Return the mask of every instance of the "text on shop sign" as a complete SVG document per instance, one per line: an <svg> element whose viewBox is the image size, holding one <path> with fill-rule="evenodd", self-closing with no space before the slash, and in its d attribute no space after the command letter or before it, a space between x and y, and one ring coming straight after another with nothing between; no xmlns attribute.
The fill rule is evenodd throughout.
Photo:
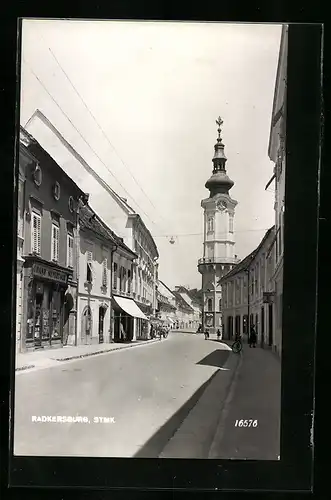
<svg viewBox="0 0 331 500"><path fill-rule="evenodd" d="M67 283L67 277L66 273L38 264L34 264L33 269L33 275L45 278L54 281L60 282Z"/></svg>

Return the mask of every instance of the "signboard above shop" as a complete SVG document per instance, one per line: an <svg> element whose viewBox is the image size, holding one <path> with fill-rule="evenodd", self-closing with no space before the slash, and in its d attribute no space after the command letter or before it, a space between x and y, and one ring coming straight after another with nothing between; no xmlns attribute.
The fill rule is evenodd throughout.
<svg viewBox="0 0 331 500"><path fill-rule="evenodd" d="M68 274L60 270L58 270L44 264L36 263L32 265L32 275L35 277L46 279L55 282L60 283L67 284L68 278Z"/></svg>

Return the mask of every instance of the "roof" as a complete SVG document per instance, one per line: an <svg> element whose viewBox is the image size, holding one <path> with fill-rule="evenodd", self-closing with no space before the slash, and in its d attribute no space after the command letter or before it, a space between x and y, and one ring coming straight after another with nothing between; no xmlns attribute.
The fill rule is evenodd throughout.
<svg viewBox="0 0 331 500"><path fill-rule="evenodd" d="M80 195L81 196L85 196L85 194L74 181L61 167L55 160L41 145L24 127L20 126L20 143L25 147L29 154L33 156L38 162L42 158L38 158L38 153L41 154L54 165L58 168L61 173L62 178L72 186L73 186Z"/></svg>
<svg viewBox="0 0 331 500"><path fill-rule="evenodd" d="M130 253L134 258L138 256L124 243L122 239L113 232L100 218L87 203L85 206L81 207L79 214L79 220L81 228L90 230L97 235L110 243L114 246L120 247Z"/></svg>
<svg viewBox="0 0 331 500"><path fill-rule="evenodd" d="M194 312L194 310L183 298L180 294L179 292L173 291L172 292L175 297L177 301L178 300L180 306L184 309L189 310L192 312Z"/></svg>
<svg viewBox="0 0 331 500"><path fill-rule="evenodd" d="M156 244L152 235L143 221L141 217L138 213L132 213L127 217L138 220L141 225L146 232L149 237L151 242L157 258L159 257L158 249L157 248Z"/></svg>
<svg viewBox="0 0 331 500"><path fill-rule="evenodd" d="M262 247L267 239L275 228L275 226L272 226L272 227L268 229L261 241L259 245L247 256L239 263L236 265L226 274L219 280L218 284L222 283L222 282L231 277L234 276L240 272L246 270L250 265L259 251Z"/></svg>

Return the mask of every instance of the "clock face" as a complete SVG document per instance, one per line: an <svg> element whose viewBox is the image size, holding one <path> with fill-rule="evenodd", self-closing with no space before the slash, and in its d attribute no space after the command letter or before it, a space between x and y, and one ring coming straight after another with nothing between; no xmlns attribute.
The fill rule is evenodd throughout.
<svg viewBox="0 0 331 500"><path fill-rule="evenodd" d="M222 200L218 202L217 207L220 211L224 211L227 207L227 205L225 201Z"/></svg>

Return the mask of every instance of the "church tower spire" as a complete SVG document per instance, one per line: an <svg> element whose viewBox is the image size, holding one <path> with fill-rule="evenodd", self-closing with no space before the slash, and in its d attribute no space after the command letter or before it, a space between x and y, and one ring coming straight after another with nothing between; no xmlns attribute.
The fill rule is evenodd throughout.
<svg viewBox="0 0 331 500"><path fill-rule="evenodd" d="M222 141L221 134L221 125L223 124L223 120L219 116L215 123L218 125L218 135L217 142L214 147L215 152L212 160L214 167L213 166L212 176L208 180L205 185L206 188L209 189L211 198L218 194L228 194L229 190L233 187L234 183L228 176L226 172L225 166L227 159L224 152L224 145Z"/></svg>
<svg viewBox="0 0 331 500"><path fill-rule="evenodd" d="M229 194L229 190L233 187L234 183L228 176L225 168L227 159L224 152L224 146L221 136L221 126L224 122L220 117L216 120L218 135L217 142L214 147L215 151L213 159L213 171L205 186L209 191L209 197L202 200L201 205L204 211L204 230L203 257L198 260L198 270L202 277L203 310L202 317L202 326L209 328L215 332L222 326L222 307L220 278L239 262L235 251L235 240L234 227L235 209L238 203Z"/></svg>

